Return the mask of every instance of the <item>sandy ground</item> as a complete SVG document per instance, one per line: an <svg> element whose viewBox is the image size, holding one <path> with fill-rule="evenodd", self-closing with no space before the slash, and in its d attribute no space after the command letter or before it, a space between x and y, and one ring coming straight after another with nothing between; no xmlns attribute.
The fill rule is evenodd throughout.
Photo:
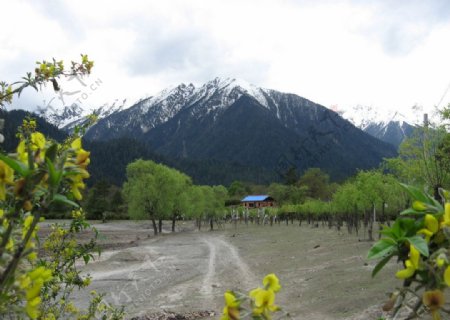
<svg viewBox="0 0 450 320"><path fill-rule="evenodd" d="M179 226L180 232L153 237L149 223L122 221L96 225L100 233L100 244L106 248L99 259L83 268L84 272L93 276L93 281L89 289L106 293L106 300L119 305L125 305L130 317L166 310L181 312L211 310L215 312L215 318L219 318L223 305L223 293L228 289L239 289L245 291L259 286L264 275L273 272L277 274L283 287L277 297L277 303L295 319L321 320L336 319L350 319L354 320L377 319L381 314L381 305L386 299L386 293L401 284L393 275L398 267L392 262L374 280L370 276L375 262L366 260L366 255L372 243L358 240L358 236L323 228L293 225L265 226L239 225L236 229L230 225L219 231L195 231L190 222ZM76 304L86 305L88 295L87 291L76 294Z"/></svg>

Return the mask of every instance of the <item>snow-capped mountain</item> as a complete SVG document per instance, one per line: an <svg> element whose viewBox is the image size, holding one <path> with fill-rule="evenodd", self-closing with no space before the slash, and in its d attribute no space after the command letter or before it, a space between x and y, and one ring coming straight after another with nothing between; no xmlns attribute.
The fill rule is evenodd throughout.
<svg viewBox="0 0 450 320"><path fill-rule="evenodd" d="M127 99L117 99L111 102L101 105L100 107L88 108L75 103L69 106L65 106L55 107L51 105L44 107L38 106L34 112L35 113L44 118L49 122L57 127L66 131L71 131L75 125L79 125L86 121L86 117L94 113L101 119L110 115L116 112L118 112L127 108L131 105Z"/></svg>
<svg viewBox="0 0 450 320"><path fill-rule="evenodd" d="M170 120L182 110L189 110L193 117L200 118L206 115L212 115L214 119L244 95L250 96L257 101L260 105L274 114L281 120L286 127L295 126L298 122L293 115L293 111L286 107L295 101L307 107L316 108L316 104L308 100L292 94L285 94L274 90L257 87L243 80L231 78L216 78L197 88L192 84L181 84L175 87L169 88L152 97L141 100L123 113L119 112L100 122L90 130L88 136L93 139L103 140L128 135L144 134L150 130ZM107 136L102 135L108 130Z"/></svg>
<svg viewBox="0 0 450 320"><path fill-rule="evenodd" d="M257 87L244 81L230 78L216 78L198 87L191 84L182 84L167 89L152 97L146 98L128 108L105 117L97 122L86 134L86 139L102 141L125 137L137 139L149 145L153 151L174 158L186 158L204 161L216 160L283 172L290 167L295 167L300 171L312 166L323 168L342 177L352 172L357 168L364 169L378 165L382 158L395 155L395 148L372 137L328 109L311 101L296 95Z"/></svg>
<svg viewBox="0 0 450 320"><path fill-rule="evenodd" d="M363 106L359 105L350 109L340 112L341 116L352 122L354 125L373 136L381 140L391 144L398 148L401 143L405 138L410 136L416 126L414 121L398 111L392 110L391 111L383 110L368 106Z"/></svg>

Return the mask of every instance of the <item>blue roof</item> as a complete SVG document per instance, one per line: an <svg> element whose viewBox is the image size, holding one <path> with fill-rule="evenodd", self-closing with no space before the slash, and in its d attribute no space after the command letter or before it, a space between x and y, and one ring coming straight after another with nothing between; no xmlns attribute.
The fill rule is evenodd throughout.
<svg viewBox="0 0 450 320"><path fill-rule="evenodd" d="M249 195L251 196L247 196L241 200L241 202L252 201L263 201L271 197L268 195Z"/></svg>

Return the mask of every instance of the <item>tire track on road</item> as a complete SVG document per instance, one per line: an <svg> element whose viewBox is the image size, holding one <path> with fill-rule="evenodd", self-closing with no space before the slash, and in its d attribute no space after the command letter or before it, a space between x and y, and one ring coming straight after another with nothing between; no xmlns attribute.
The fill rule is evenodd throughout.
<svg viewBox="0 0 450 320"><path fill-rule="evenodd" d="M212 287L213 285L212 281L215 277L216 267L215 269L216 261L216 246L210 238L208 242L207 240L203 238L202 240L207 246L209 251L208 268L207 272L203 280L203 282L201 292L205 294L206 295L210 295L212 291Z"/></svg>

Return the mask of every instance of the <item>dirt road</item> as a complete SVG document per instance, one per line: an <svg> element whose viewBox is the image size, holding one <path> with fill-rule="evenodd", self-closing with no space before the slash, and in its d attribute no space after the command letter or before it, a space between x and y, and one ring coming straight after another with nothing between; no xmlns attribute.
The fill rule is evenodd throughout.
<svg viewBox="0 0 450 320"><path fill-rule="evenodd" d="M92 275L93 281L90 290L94 289L98 291L107 293L107 300L118 305L125 304L130 315L138 315L162 310L184 311L192 309L194 305L196 310L220 310L223 303L223 293L228 288L238 287L244 289L249 289L257 286L260 280L254 275L248 266L241 258L236 248L226 240L224 235L203 233L185 233L164 236L157 238L141 241L138 246L118 250L104 252L98 261L88 265L83 271ZM85 303L84 295L80 295L78 299Z"/></svg>
<svg viewBox="0 0 450 320"><path fill-rule="evenodd" d="M359 240L356 235L339 234L334 230L282 225L273 227L265 226L240 226L236 229L230 226L221 231L184 232L159 236L132 242L134 246L105 251L99 260L85 267L84 272L91 274L93 281L89 289L106 293L107 300L117 305L125 305L130 316L166 310L181 312L204 310L213 310L219 315L223 306L223 293L228 289L239 289L245 291L259 286L262 278L266 273L275 272L279 277L283 287L277 298L277 302L296 319L320 320L337 319L376 319L379 314L379 306L385 298L385 294L397 284L392 272L397 268L393 263L374 280L369 276L375 262L366 262L365 257L371 243ZM105 224L100 228L100 234L126 234L133 239L135 232L142 232L141 228L127 224ZM87 292L76 295L79 304L86 304Z"/></svg>

